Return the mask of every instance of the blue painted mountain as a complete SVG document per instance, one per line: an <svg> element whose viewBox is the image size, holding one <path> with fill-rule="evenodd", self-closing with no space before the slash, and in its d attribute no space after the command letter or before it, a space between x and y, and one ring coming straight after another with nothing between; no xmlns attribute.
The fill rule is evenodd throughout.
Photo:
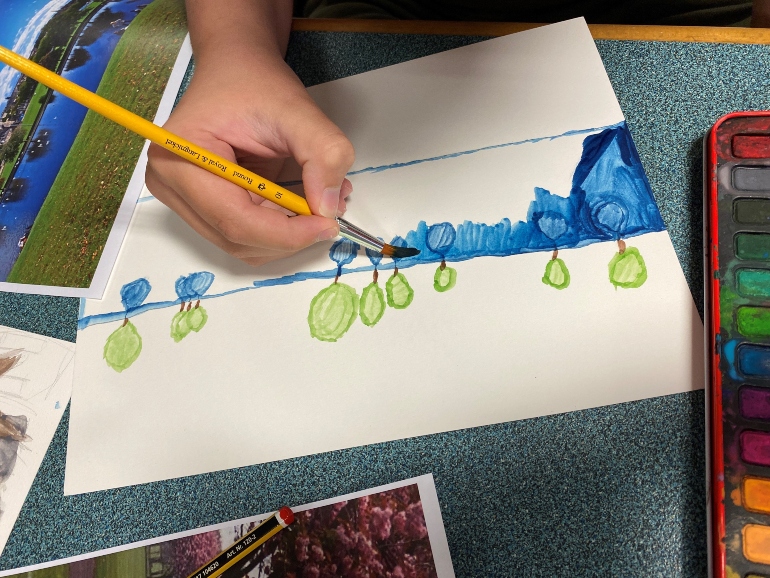
<svg viewBox="0 0 770 578"><path fill-rule="evenodd" d="M455 227L448 222L429 226L423 221L404 238L396 237L390 244L417 247L422 252L417 256L399 261L399 267L440 260L460 261L480 256L506 256L532 252L581 247L592 243L626 238L646 233L664 231L665 227L657 207L627 126L623 123L584 138L582 155L574 173L569 196L559 196L541 188L535 188L535 199L530 205L526 220L513 223L506 218L493 225L466 221ZM435 238L443 239L438 249ZM450 228L454 229L455 235L447 234Z"/></svg>

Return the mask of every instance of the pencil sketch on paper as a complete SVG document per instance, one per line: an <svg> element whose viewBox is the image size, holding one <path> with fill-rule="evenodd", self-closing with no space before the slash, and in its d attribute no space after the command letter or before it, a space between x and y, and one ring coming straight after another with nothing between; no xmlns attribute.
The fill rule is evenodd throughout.
<svg viewBox="0 0 770 578"><path fill-rule="evenodd" d="M27 439L26 434L29 419L23 415L14 416L2 414L0 416L0 484L6 482L10 477L13 472L18 457L19 444Z"/></svg>
<svg viewBox="0 0 770 578"><path fill-rule="evenodd" d="M129 319L149 310L168 307L179 307L171 322L171 338L178 343L192 332L199 332L209 318L200 300L221 297L237 292L316 279L331 279L331 284L318 292L310 301L307 319L310 336L320 341L337 342L359 318L367 328L377 325L388 309L403 310L412 304L416 293L403 271L417 265L436 264L432 289L445 294L457 285L458 269L448 265L480 257L507 257L528 253L549 252L541 281L545 286L558 290L568 289L575 274L559 252L564 249L574 249L598 242L614 242L618 249L609 255L608 280L617 289L641 288L647 278L646 263L639 250L625 243L628 238L665 229L627 126L622 122L587 134L582 143L582 154L574 170L569 191L552 192L536 186L525 220L513 221L506 217L496 223L460 222L418 223L414 229L392 239L390 245L416 247L420 254L382 263L382 256L346 239L337 240L329 249L329 258L335 265L329 270L300 272L285 277L256 281L250 286L218 294L205 295L215 279L214 273L203 271L179 277L175 285L177 299L144 304L152 286L147 279L137 279L120 289L124 311L89 316L79 320L80 331L93 324L121 321L122 325L110 335L104 349L104 357L109 366L120 373L132 365L141 352L142 342L136 327ZM342 281L343 274L372 271L372 281L359 292L355 287ZM382 270L392 270L382 288L378 280ZM394 167L372 167L362 171L379 172ZM365 256L369 263L355 266L353 261ZM397 166L444 159L438 157Z"/></svg>
<svg viewBox="0 0 770 578"><path fill-rule="evenodd" d="M0 410L0 485L8 480L13 471L17 459L19 444L27 439L26 434L29 419L24 415L7 415ZM0 354L0 379L9 371L18 364L22 356L22 350L16 349Z"/></svg>
<svg viewBox="0 0 770 578"><path fill-rule="evenodd" d="M69 397L69 384L64 381L63 375L71 369L72 348L45 337L7 328L0 328L0 550L5 542L34 476Z"/></svg>
<svg viewBox="0 0 770 578"><path fill-rule="evenodd" d="M0 326L0 553L4 547L69 400L73 367L74 345L39 335Z"/></svg>

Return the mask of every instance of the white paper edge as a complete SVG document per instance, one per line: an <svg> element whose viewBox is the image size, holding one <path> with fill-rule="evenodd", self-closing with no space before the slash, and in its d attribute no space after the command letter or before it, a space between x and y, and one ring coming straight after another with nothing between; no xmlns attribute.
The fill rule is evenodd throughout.
<svg viewBox="0 0 770 578"><path fill-rule="evenodd" d="M101 299L115 263L138 199L143 189L145 172L147 161L147 149L150 144L146 141L132 175L101 255L90 286L86 288L78 288L5 282L0 282L0 291L16 293L29 293L33 294ZM183 42L168 80L154 119L155 124L162 125L168 120L192 55L189 33Z"/></svg>
<svg viewBox="0 0 770 578"><path fill-rule="evenodd" d="M418 485L425 520L438 578L455 578L438 499L432 474L431 473L416 477L298 506L291 509L296 513L346 500L350 500L414 484ZM234 525L264 520L271 512L254 516L198 528L97 551L29 566L0 571L0 577L10 576L65 564L168 541L200 533L222 529Z"/></svg>

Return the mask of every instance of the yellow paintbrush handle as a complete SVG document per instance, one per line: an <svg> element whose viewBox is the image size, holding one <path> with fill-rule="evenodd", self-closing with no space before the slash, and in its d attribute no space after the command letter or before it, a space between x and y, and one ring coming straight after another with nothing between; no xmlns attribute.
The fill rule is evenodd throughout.
<svg viewBox="0 0 770 578"><path fill-rule="evenodd" d="M206 150L99 96L31 61L5 48L0 45L0 61L41 83L179 156L186 160L243 188L297 214L306 215L312 214L304 198L245 169L233 162Z"/></svg>

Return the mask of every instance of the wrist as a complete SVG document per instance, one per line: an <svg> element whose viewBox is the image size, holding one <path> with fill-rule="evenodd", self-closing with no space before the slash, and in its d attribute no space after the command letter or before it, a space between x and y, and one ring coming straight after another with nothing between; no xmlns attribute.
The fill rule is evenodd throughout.
<svg viewBox="0 0 770 578"><path fill-rule="evenodd" d="M218 42L197 47L194 51L194 55L196 71L226 71L230 72L239 70L245 73L257 67L262 69L285 65L282 53L272 44L267 44L249 40L239 41L232 39L225 42Z"/></svg>
<svg viewBox="0 0 770 578"><path fill-rule="evenodd" d="M212 57L218 59L226 58L235 59L252 55L273 55L283 59L285 52L291 25L292 0L227 0L226 4L210 0L186 0L186 6L189 30L196 60Z"/></svg>

